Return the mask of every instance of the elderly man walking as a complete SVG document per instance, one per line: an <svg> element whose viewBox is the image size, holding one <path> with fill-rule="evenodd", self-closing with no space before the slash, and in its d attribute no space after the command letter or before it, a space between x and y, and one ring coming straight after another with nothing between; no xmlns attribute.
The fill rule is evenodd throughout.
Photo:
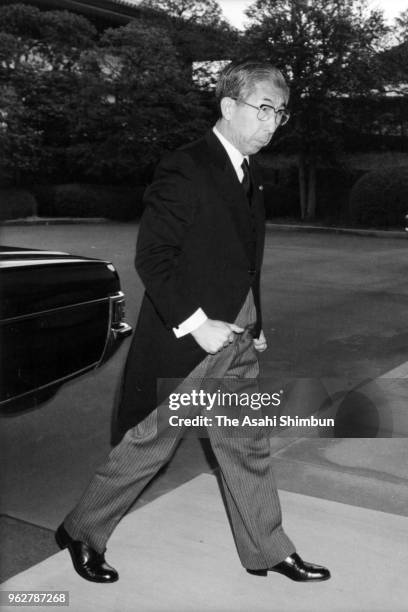
<svg viewBox="0 0 408 612"><path fill-rule="evenodd" d="M168 418L160 418L172 385L157 383L162 380L181 379L177 392L193 390L197 380L233 378L255 392L259 372L257 352L267 348L261 320L260 279L264 237L263 195L259 172L253 155L269 143L276 129L287 122L289 90L280 71L267 62L246 61L229 64L220 74L216 90L221 115L214 127L200 139L164 157L145 196L146 209L141 222L136 253L136 267L145 287L145 293L125 368L117 420L116 445L97 471L76 507L70 512L56 532L56 539L61 548L68 548L76 571L85 579L97 582L115 582L119 573L105 561L106 544L114 528L153 476L171 458L181 434L173 434ZM222 428L214 424L206 429L218 462L227 508L240 561L247 571L256 575L278 572L296 581L327 580L331 575L326 568L303 561L282 526L281 508L270 461L269 439L263 427L251 428L251 436L227 435ZM200 413L200 407L182 407L181 415L190 416Z"/></svg>

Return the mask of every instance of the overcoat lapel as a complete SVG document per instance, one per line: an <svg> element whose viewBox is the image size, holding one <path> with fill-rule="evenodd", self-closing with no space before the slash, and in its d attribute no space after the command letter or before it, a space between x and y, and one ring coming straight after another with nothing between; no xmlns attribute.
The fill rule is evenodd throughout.
<svg viewBox="0 0 408 612"><path fill-rule="evenodd" d="M253 222L252 215L255 213L251 209L243 188L238 179L236 172L224 147L211 129L206 135L206 139L209 149L211 162L210 167L211 176L220 204L223 201L229 210L231 218L237 232L239 239L239 244L241 244L250 265L250 252L247 250L251 240L252 226Z"/></svg>
<svg viewBox="0 0 408 612"><path fill-rule="evenodd" d="M264 192L264 188L262 182L262 176L260 168L256 160L257 159L250 155L250 164L253 183L252 206L256 228L257 241L256 248L256 253L257 269L261 267L264 249L265 219Z"/></svg>
<svg viewBox="0 0 408 612"><path fill-rule="evenodd" d="M227 153L220 141L211 130L207 133L206 138L210 151L211 166L211 170L215 182L215 186L218 192L218 196L222 198L231 206L241 211L245 211L248 209L246 196L236 174L235 170Z"/></svg>

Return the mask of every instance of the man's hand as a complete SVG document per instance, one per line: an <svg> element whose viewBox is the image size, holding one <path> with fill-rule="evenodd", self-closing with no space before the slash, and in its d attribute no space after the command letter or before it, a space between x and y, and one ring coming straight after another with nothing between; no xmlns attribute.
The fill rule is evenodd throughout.
<svg viewBox="0 0 408 612"><path fill-rule="evenodd" d="M191 334L199 345L208 353L212 354L216 353L233 341L234 337L234 333L242 333L244 329L232 323L228 323L217 320L208 319L194 331Z"/></svg>
<svg viewBox="0 0 408 612"><path fill-rule="evenodd" d="M261 330L259 337L260 338L255 338L253 339L254 347L257 351L262 352L267 349L267 342L263 330Z"/></svg>

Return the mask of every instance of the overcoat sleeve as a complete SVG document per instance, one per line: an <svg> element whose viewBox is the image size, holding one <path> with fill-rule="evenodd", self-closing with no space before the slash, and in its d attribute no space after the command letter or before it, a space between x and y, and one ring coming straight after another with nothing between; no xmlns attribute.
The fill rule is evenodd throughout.
<svg viewBox="0 0 408 612"><path fill-rule="evenodd" d="M183 247L184 240L194 220L199 203L197 175L193 162L189 155L179 150L165 157L158 166L152 183L146 191L144 198L145 210L141 221L137 243L135 264L148 296L165 324L169 328L176 327L196 311L200 306L178 273L178 259Z"/></svg>

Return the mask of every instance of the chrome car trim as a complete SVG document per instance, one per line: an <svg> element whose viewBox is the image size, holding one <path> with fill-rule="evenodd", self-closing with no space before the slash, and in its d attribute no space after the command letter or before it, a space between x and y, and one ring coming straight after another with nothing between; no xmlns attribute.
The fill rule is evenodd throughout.
<svg viewBox="0 0 408 612"><path fill-rule="evenodd" d="M0 259L7 259L8 256L14 256L19 255L17 256L28 255L40 255L43 257L46 255L69 255L69 253L65 252L54 251L32 250L28 250L10 251L8 250L4 251L0 249Z"/></svg>
<svg viewBox="0 0 408 612"><path fill-rule="evenodd" d="M124 299L125 297L125 295L123 291L119 290L118 292L111 296L108 296L115 299Z"/></svg>
<svg viewBox="0 0 408 612"><path fill-rule="evenodd" d="M108 324L107 329L104 346L102 352L102 354L98 362L96 367L99 367L103 362L105 355L107 352L111 336L112 324L113 302L112 297L109 297L109 307ZM121 293L123 292L118 292Z"/></svg>
<svg viewBox="0 0 408 612"><path fill-rule="evenodd" d="M14 260L10 260L5 262L0 262L0 268L9 268L26 267L44 265L48 265L66 263L76 263L80 262L91 263L96 260L92 260L80 258L68 258L66 259L35 259L23 261ZM99 261L96 263L100 263Z"/></svg>
<svg viewBox="0 0 408 612"><path fill-rule="evenodd" d="M33 395L45 389L69 380L89 371L97 368L102 365L112 336L114 340L131 335L132 327L125 323L121 323L120 327L115 335L116 330L112 326L113 306L114 302L125 298L125 294L121 291L117 291L114 295L92 300L37 312L37 313L1 320L0 324L7 323L12 321L36 317L45 314L89 304L104 302L109 299L109 309L108 322L105 343L99 360L92 363L83 368L76 370L65 376L55 379L51 382L37 388L12 397L0 402L0 406L4 406L9 403L16 401L27 396ZM121 328L126 325L126 329Z"/></svg>
<svg viewBox="0 0 408 612"><path fill-rule="evenodd" d="M132 327L128 324L124 322L120 324L118 328L113 328L112 330L115 341L117 339L121 339L129 336L132 332Z"/></svg>
<svg viewBox="0 0 408 612"><path fill-rule="evenodd" d="M113 296L109 296L102 298L98 298L93 300L89 300L82 302L57 307L32 313L9 318L0 320L0 324L8 323L16 320L20 320L32 318L43 315L60 311L65 309L74 308L89 304L107 301L108 300L115 296L123 293L121 291Z"/></svg>
<svg viewBox="0 0 408 612"><path fill-rule="evenodd" d="M100 359L97 366L98 367L104 362L105 356L109 348L110 341L112 337L115 341L117 337L125 337L131 333L132 329L129 325L131 331L124 335L123 333L118 336L115 335L115 330L112 319L113 317L113 306L115 301L121 300L125 299L125 295L121 290L112 296L109 296L109 322L104 348Z"/></svg>

